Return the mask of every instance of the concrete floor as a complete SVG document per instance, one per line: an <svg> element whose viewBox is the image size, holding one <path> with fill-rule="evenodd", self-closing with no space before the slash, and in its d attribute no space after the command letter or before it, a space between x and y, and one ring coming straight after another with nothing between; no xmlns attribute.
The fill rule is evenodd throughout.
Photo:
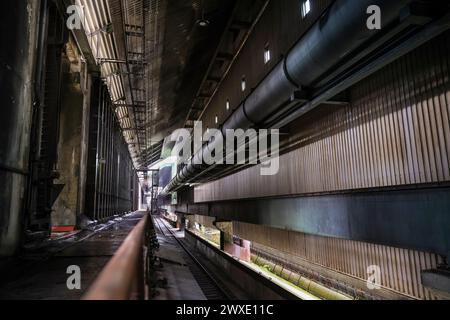
<svg viewBox="0 0 450 320"><path fill-rule="evenodd" d="M101 271L120 246L133 227L137 225L145 213L137 212L89 230L83 230L74 234L29 246L28 250L20 257L13 260L0 261L0 300L77 300L82 298ZM156 280L166 280L167 284L156 287L155 300L207 300L185 261L186 255L167 230L156 228L160 247L156 254L161 262L161 266L154 269ZM81 290L69 290L66 283L70 275L67 271L68 267L74 265L80 267L81 273ZM172 228L178 238L184 238L184 233ZM219 274L221 273L208 263L209 269ZM247 299L244 295L238 294L236 298ZM228 283L229 279L224 279L224 283ZM235 293L240 291L232 289Z"/></svg>
<svg viewBox="0 0 450 320"><path fill-rule="evenodd" d="M20 258L6 261L0 261L0 299L13 300L49 300L77 300L81 298L132 229L140 220L143 215L142 211L115 220L105 225L99 226L94 230L86 230L70 238L60 241L54 241L27 251ZM68 290L66 283L70 275L66 273L68 267L74 265L81 268L81 290Z"/></svg>

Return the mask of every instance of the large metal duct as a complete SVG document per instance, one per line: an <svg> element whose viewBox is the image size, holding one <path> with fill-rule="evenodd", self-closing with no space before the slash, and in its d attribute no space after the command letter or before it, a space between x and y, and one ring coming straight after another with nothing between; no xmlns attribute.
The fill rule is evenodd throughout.
<svg viewBox="0 0 450 320"><path fill-rule="evenodd" d="M313 27L305 36L291 51L285 60L287 72L293 81L300 86L308 87L312 87L313 83L339 62L343 58L365 43L378 33L376 30L370 30L367 26L367 21L368 17L367 10L369 6L375 5L380 7L382 16L382 31L399 18L399 14L404 7L411 1L407 0L400 0L392 1L380 0L376 1L370 0L365 0L351 1L346 0L342 1L337 1L330 9Z"/></svg>
<svg viewBox="0 0 450 320"><path fill-rule="evenodd" d="M318 80L345 58L349 56L362 45L370 43L373 38L380 34L380 30L369 30L367 26L368 15L367 10L369 6L376 5L380 7L382 14L382 30L399 20L400 13L411 0L394 1L390 0L337 0L328 10L299 41L286 56L247 98L222 126L222 131L225 135L226 129L247 129L261 123L285 105L295 91L300 91L304 88L311 89ZM194 164L199 157L207 152L208 148L213 149L215 141L206 145L194 156L190 162L171 182L164 191L172 192L180 186L190 181L202 172L207 166Z"/></svg>

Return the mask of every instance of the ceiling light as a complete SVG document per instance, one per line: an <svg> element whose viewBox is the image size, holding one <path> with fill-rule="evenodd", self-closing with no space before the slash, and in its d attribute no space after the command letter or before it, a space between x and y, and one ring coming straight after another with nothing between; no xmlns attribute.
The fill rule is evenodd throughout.
<svg viewBox="0 0 450 320"><path fill-rule="evenodd" d="M201 19L197 20L197 25L201 27L205 27L209 26L210 22L210 21L205 18L205 8L203 0L202 3L202 15Z"/></svg>
<svg viewBox="0 0 450 320"><path fill-rule="evenodd" d="M197 21L197 25L201 27L205 27L209 26L210 22L209 20L203 18Z"/></svg>

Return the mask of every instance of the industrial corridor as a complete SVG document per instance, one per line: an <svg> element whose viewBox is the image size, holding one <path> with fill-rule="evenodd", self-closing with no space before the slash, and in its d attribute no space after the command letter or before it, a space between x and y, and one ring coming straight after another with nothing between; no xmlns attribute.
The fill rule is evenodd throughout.
<svg viewBox="0 0 450 320"><path fill-rule="evenodd" d="M143 300L156 306L175 300L172 315L205 317L243 315L278 318L289 310L276 303L322 303L326 300L381 302L387 300L450 300L450 2L441 0L4 0L0 12L0 300ZM221 305L194 304L220 301Z"/></svg>

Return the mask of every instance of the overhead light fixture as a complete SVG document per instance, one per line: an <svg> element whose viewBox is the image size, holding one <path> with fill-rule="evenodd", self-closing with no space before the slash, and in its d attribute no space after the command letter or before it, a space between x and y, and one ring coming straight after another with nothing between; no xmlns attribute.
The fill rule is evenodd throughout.
<svg viewBox="0 0 450 320"><path fill-rule="evenodd" d="M197 20L197 25L203 28L209 26L210 22L210 21L205 18L205 10L204 3L202 0L202 15L201 19Z"/></svg>
<svg viewBox="0 0 450 320"><path fill-rule="evenodd" d="M197 21L197 25L201 27L205 27L209 26L210 23L209 20L205 19L201 18L203 19L201 19Z"/></svg>

